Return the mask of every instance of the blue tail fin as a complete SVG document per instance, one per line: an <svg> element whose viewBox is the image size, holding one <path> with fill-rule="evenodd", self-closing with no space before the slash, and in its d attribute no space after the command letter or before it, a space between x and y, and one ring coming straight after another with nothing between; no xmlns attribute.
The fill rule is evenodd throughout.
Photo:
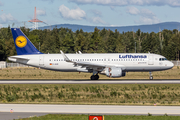
<svg viewBox="0 0 180 120"><path fill-rule="evenodd" d="M21 28L11 28L12 33L14 41L14 42L16 49L18 55L22 55L35 54L43 54L36 49L36 48L26 36L20 29Z"/></svg>

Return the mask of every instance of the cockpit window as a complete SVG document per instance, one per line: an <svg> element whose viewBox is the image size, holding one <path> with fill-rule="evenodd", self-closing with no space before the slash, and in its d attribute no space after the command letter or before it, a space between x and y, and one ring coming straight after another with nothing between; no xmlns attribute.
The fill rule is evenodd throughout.
<svg viewBox="0 0 180 120"><path fill-rule="evenodd" d="M165 58L159 58L159 61L164 61L168 59Z"/></svg>

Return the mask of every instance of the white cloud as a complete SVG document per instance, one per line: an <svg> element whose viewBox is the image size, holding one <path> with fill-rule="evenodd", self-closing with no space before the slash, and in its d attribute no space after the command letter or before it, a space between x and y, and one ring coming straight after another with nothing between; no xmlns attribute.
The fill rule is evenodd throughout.
<svg viewBox="0 0 180 120"><path fill-rule="evenodd" d="M0 6L3 6L3 4L0 0Z"/></svg>
<svg viewBox="0 0 180 120"><path fill-rule="evenodd" d="M127 13L131 14L132 15L136 15L140 13L140 11L135 7L127 7Z"/></svg>
<svg viewBox="0 0 180 120"><path fill-rule="evenodd" d="M116 7L114 6L110 6L111 10L115 10Z"/></svg>
<svg viewBox="0 0 180 120"><path fill-rule="evenodd" d="M69 0L67 1L73 2L79 4L97 4L101 5L114 6L121 6L136 5L142 6L145 5L150 6L152 5L157 6L161 6L165 5L172 6L180 7L180 0Z"/></svg>
<svg viewBox="0 0 180 120"><path fill-rule="evenodd" d="M38 14L36 15L45 16L46 15L46 11L45 10L37 9L36 13Z"/></svg>
<svg viewBox="0 0 180 120"><path fill-rule="evenodd" d="M102 12L98 10L94 9L90 11L96 16L102 16Z"/></svg>
<svg viewBox="0 0 180 120"><path fill-rule="evenodd" d="M0 24L0 28L4 27L2 26L4 25Z"/></svg>
<svg viewBox="0 0 180 120"><path fill-rule="evenodd" d="M96 4L105 5L116 6L118 5L116 4L121 5L127 4L127 1L125 0L70 0L68 1L74 2L78 4Z"/></svg>
<svg viewBox="0 0 180 120"><path fill-rule="evenodd" d="M142 9L140 10L134 7L127 7L127 11L126 12L132 15L135 15L140 16L139 20L135 20L134 22L140 24L138 23L143 24L141 23L146 24L150 24L159 23L160 21L153 12L148 9Z"/></svg>
<svg viewBox="0 0 180 120"><path fill-rule="evenodd" d="M150 17L145 17L141 16L139 20L135 20L135 23L142 24L142 23L145 24L155 24L160 22L160 21L156 16Z"/></svg>
<svg viewBox="0 0 180 120"><path fill-rule="evenodd" d="M10 21L14 21L15 19L10 13L8 14L2 13L4 14L0 15L0 19L1 23L8 23Z"/></svg>
<svg viewBox="0 0 180 120"><path fill-rule="evenodd" d="M41 0L44 1L54 2L54 0Z"/></svg>
<svg viewBox="0 0 180 120"><path fill-rule="evenodd" d="M99 17L94 17L90 19L90 22L94 23L99 24L107 25L108 24Z"/></svg>
<svg viewBox="0 0 180 120"><path fill-rule="evenodd" d="M180 1L178 0L166 0L170 6L179 7L180 5Z"/></svg>
<svg viewBox="0 0 180 120"><path fill-rule="evenodd" d="M146 17L151 16L149 17L154 16L156 15L151 11L147 9L141 9L140 11L140 15Z"/></svg>
<svg viewBox="0 0 180 120"><path fill-rule="evenodd" d="M86 15L85 11L81 10L80 8L72 9L71 10L67 7L65 5L61 5L59 8L59 11L62 17L66 19L75 20L81 20L85 18L86 16Z"/></svg>
<svg viewBox="0 0 180 120"><path fill-rule="evenodd" d="M119 25L109 25L112 27L119 27Z"/></svg>

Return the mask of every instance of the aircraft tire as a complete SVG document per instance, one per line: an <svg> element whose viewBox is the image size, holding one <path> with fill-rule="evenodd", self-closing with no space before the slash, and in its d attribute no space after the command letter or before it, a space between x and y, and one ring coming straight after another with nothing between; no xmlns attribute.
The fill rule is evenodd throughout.
<svg viewBox="0 0 180 120"><path fill-rule="evenodd" d="M99 75L93 75L89 78L92 80L98 80L99 79Z"/></svg>
<svg viewBox="0 0 180 120"><path fill-rule="evenodd" d="M95 75L96 80L100 79L99 78L99 75Z"/></svg>
<svg viewBox="0 0 180 120"><path fill-rule="evenodd" d="M95 80L95 76L93 74L90 78L91 80Z"/></svg>
<svg viewBox="0 0 180 120"><path fill-rule="evenodd" d="M153 80L153 76L149 76L151 77L148 79Z"/></svg>

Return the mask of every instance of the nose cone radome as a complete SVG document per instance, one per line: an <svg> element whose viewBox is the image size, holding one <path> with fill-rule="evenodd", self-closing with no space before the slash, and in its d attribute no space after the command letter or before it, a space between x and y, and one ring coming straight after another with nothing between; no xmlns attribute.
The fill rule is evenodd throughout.
<svg viewBox="0 0 180 120"><path fill-rule="evenodd" d="M171 68L175 67L173 66L175 65L171 62L170 61L168 66Z"/></svg>

